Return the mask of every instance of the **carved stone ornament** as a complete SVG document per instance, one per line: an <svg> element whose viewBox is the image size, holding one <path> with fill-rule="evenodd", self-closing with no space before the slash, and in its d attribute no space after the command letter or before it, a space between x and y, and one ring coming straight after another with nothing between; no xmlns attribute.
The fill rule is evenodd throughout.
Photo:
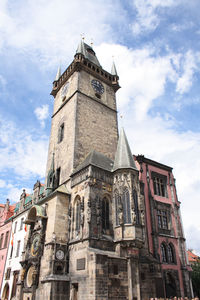
<svg viewBox="0 0 200 300"><path fill-rule="evenodd" d="M141 225L144 226L145 224L145 213L143 209L141 212Z"/></svg>
<svg viewBox="0 0 200 300"><path fill-rule="evenodd" d="M87 204L87 222L90 223L91 221L91 201L92 200L88 199Z"/></svg>

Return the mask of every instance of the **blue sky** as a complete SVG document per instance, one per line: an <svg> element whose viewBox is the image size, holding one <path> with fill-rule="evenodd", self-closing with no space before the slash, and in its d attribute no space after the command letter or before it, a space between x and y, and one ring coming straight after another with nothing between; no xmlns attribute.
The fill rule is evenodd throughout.
<svg viewBox="0 0 200 300"><path fill-rule="evenodd" d="M199 199L200 191L200 124L199 120L200 110L200 14L200 2L196 0L124 0L87 0L83 1L49 0L0 0L0 99L1 103L0 116L0 200L3 204L7 198L17 202L24 187L29 193L37 179L44 180L53 98L50 94L51 89L59 64L63 72L71 62L80 39L80 35L84 34L87 43L93 42L99 60L104 69L111 70L113 55L119 75L121 88L117 94L117 99L119 114L124 116L119 121L120 126L124 126L134 155L139 153L173 167L176 179L179 199L182 203L182 214L188 246L200 252L200 224L199 217L200 203Z"/></svg>

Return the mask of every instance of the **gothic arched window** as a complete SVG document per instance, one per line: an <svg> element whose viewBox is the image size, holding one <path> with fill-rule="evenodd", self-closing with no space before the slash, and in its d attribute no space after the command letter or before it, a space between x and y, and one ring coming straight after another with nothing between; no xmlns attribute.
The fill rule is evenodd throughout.
<svg viewBox="0 0 200 300"><path fill-rule="evenodd" d="M137 193L135 189L133 191L133 196L134 208L136 219L136 224L139 224L139 215L138 200Z"/></svg>
<svg viewBox="0 0 200 300"><path fill-rule="evenodd" d="M115 207L116 221L116 226L119 225L119 208L120 204L121 200L120 202L120 197L118 192L116 189L114 196L115 194Z"/></svg>
<svg viewBox="0 0 200 300"><path fill-rule="evenodd" d="M160 247L161 249L161 254L162 262L167 262L167 255L166 250L166 246L163 242Z"/></svg>
<svg viewBox="0 0 200 300"><path fill-rule="evenodd" d="M173 245L170 243L167 248L168 262L170 263L174 263L175 262L174 251Z"/></svg>
<svg viewBox="0 0 200 300"><path fill-rule="evenodd" d="M123 214L124 224L130 224L131 222L131 218L130 203L130 197L128 189L125 189L124 191L122 200L123 204Z"/></svg>
<svg viewBox="0 0 200 300"><path fill-rule="evenodd" d="M79 232L80 231L81 219L81 206L80 199L78 196L75 202L75 230Z"/></svg>
<svg viewBox="0 0 200 300"><path fill-rule="evenodd" d="M102 201L102 231L104 232L109 229L109 201L105 196Z"/></svg>

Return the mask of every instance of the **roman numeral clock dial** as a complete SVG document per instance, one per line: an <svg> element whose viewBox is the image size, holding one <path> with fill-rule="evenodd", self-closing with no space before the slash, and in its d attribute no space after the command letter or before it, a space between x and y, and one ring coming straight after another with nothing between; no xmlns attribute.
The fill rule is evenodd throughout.
<svg viewBox="0 0 200 300"><path fill-rule="evenodd" d="M100 82L97 80L93 79L91 82L91 84L94 90L97 94L98 95L100 96L101 95L104 93L104 87L101 82Z"/></svg>

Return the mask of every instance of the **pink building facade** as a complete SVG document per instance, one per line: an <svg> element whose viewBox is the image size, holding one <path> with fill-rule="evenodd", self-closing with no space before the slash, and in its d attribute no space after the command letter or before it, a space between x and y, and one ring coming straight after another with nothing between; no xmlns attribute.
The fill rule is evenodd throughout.
<svg viewBox="0 0 200 300"><path fill-rule="evenodd" d="M188 263L185 245L185 240L181 218L180 209L180 203L177 197L175 182L172 171L172 168L154 161L146 158L142 154L135 157L137 166L140 171L140 182L144 194L146 210L146 226L148 241L149 252L160 262L161 266L163 281L163 287L161 287L165 292L165 297L192 295L192 288L190 276L190 268Z"/></svg>
<svg viewBox="0 0 200 300"><path fill-rule="evenodd" d="M12 216L14 212L15 205L10 205L9 200L7 200L6 204L0 204L0 289L1 289L3 278L5 265L7 256L8 246L10 238L12 224L12 220L10 219Z"/></svg>

